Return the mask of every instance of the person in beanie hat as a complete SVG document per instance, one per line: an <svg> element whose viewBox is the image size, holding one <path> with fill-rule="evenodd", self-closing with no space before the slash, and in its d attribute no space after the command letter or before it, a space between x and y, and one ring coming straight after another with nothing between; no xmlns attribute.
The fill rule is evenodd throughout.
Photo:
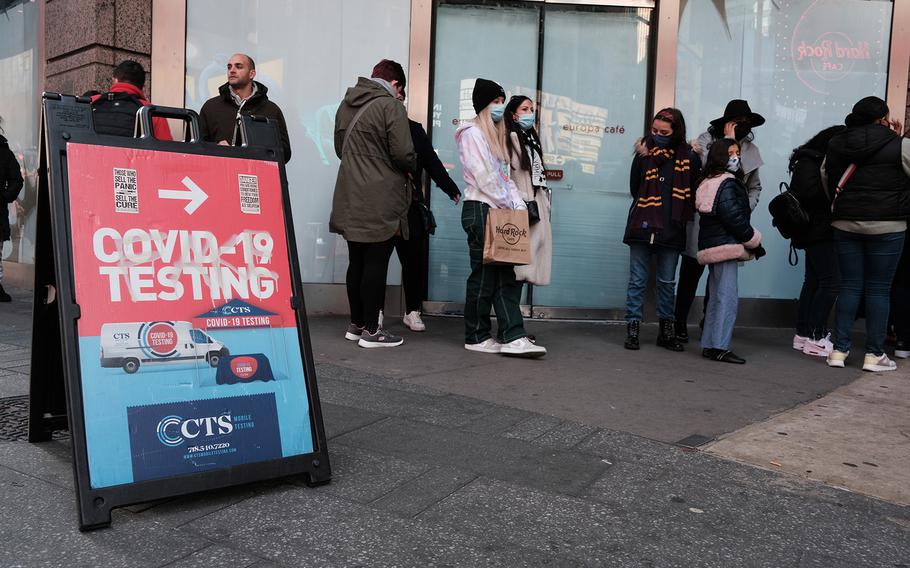
<svg viewBox="0 0 910 568"><path fill-rule="evenodd" d="M683 351L683 345L676 337L674 322L674 300L676 269L680 252L686 248L686 226L694 217L694 196L701 173L701 160L687 142L684 117L677 108L663 108L654 117L649 130L637 146L630 173L630 191L632 199L623 242L630 247L630 271L626 307L627 337L623 347L634 350L639 349L639 331L651 257L655 255L657 264L657 309L660 326L657 345L673 351Z"/></svg>
<svg viewBox="0 0 910 568"><path fill-rule="evenodd" d="M4 241L9 240L11 236L8 211L8 205L16 200L23 186L20 164L11 150L5 137L0 134L0 206L2 210L0 214L0 249ZM2 258L0 260L0 302L10 302L12 298L2 287L3 273Z"/></svg>
<svg viewBox="0 0 910 568"><path fill-rule="evenodd" d="M477 116L457 130L455 136L466 185L462 216L462 225L467 235L471 270L467 280L464 316L465 328L465 350L524 357L539 357L546 354L545 348L530 341L524 327L520 306L522 283L517 281L513 265L483 264L484 230L489 208L526 209L525 203L511 176L504 121L505 106L505 93L501 86L490 80L477 78L472 96L472 102ZM497 338L491 335L490 308L495 309L498 323Z"/></svg>
<svg viewBox="0 0 910 568"><path fill-rule="evenodd" d="M889 108L879 97L866 97L857 102L845 120L846 130L831 138L822 167L822 178L832 197L833 239L838 258L841 278L835 310L835 324L832 336L833 350L827 358L828 366L844 367L851 345L850 335L861 298L865 298L866 340L863 370L876 372L896 370L896 364L883 352L890 306L890 291L902 252L910 209L910 141L900 138L900 122L890 120Z"/></svg>
<svg viewBox="0 0 910 568"><path fill-rule="evenodd" d="M762 188L758 169L764 164L758 147L754 142L753 129L766 123L764 117L752 111L747 101L740 99L735 99L728 102L722 116L711 121L706 132L702 133L692 145L704 164L711 146L716 140L731 139L736 141L740 151L741 161L742 182L747 188L750 210L754 211ZM677 336L683 342L688 341L687 320L704 267L696 262L699 225L698 212L687 228L686 248L683 252L676 298L675 316ZM709 303L710 288L705 289L704 307Z"/></svg>

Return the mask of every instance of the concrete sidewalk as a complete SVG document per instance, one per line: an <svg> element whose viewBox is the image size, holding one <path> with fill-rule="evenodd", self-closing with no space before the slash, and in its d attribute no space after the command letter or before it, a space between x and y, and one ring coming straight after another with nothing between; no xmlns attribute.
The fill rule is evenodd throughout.
<svg viewBox="0 0 910 568"><path fill-rule="evenodd" d="M783 333L760 330L739 333L746 367L717 366L691 353L674 354L648 346L633 356L622 350L618 326L558 323L533 325L533 330L552 351L543 361L517 361L466 353L458 343L460 320L427 320L431 331L394 350L363 350L341 339L338 317L311 320L318 374L334 474L332 484L311 490L294 478L115 510L113 528L86 534L77 532L68 441L33 445L8 438L0 443L0 566L451 566L647 566L890 567L910 565L910 509L790 475L756 468L630 433L671 441L696 432L716 437L760 421L857 378L858 371L832 375L824 367L779 347ZM15 416L27 387L29 333L26 311L17 303L0 306L0 393L0 420Z"/></svg>

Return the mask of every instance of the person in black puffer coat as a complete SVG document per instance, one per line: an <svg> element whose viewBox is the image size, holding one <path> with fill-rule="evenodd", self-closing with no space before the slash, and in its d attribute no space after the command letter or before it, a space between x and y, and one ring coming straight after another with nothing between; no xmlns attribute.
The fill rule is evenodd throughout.
<svg viewBox="0 0 910 568"><path fill-rule="evenodd" d="M739 145L732 138L715 141L709 151L705 167L705 178L699 186L696 195L696 208L700 217L697 260L702 265L709 265L710 298L707 305L704 328L701 340L703 357L717 361L742 364L746 361L729 350L738 309L738 262L763 257L765 252L761 245L761 233L751 226L751 212L747 190L741 179Z"/></svg>
<svg viewBox="0 0 910 568"><path fill-rule="evenodd" d="M818 133L791 154L789 169L791 175L790 192L796 197L809 218L810 226L805 233L794 236L791 241L794 248L805 250L805 265L803 286L799 298L795 336L792 343L794 348L815 356L827 356L834 349L827 331L827 323L830 312L836 300L839 281L837 258L833 243L831 200L822 183L821 168L830 139L847 128L839 125L827 128Z"/></svg>
<svg viewBox="0 0 910 568"><path fill-rule="evenodd" d="M634 350L639 349L639 329L652 254L656 258L657 312L660 323L657 345L673 351L683 351L683 346L677 337L674 323L675 281L677 266L680 254L686 247L686 226L694 217L694 191L701 174L701 159L686 141L685 121L680 111L674 108L666 108L659 111L652 121L650 131L637 145L630 172L630 189L632 200L623 241L630 247L630 275L627 292L627 337L623 347Z"/></svg>
<svg viewBox="0 0 910 568"><path fill-rule="evenodd" d="M830 140L822 173L829 188L836 190L833 205L833 239L838 256L841 279L835 311L835 326L832 340L834 349L828 357L829 367L844 367L851 345L850 335L861 297L865 296L866 336L864 370L875 372L896 370L896 365L883 351L890 305L890 290L902 251L910 207L910 142L897 134L901 124L889 121L890 115L886 102L877 97L866 97L855 104L845 121L847 129Z"/></svg>
<svg viewBox="0 0 910 568"><path fill-rule="evenodd" d="M11 150L5 137L0 134L0 249L5 241L11 239L11 231L9 222L8 205L15 201L23 186L23 180L19 163ZM0 302L11 302L11 297L2 287L3 274L2 258L0 259Z"/></svg>

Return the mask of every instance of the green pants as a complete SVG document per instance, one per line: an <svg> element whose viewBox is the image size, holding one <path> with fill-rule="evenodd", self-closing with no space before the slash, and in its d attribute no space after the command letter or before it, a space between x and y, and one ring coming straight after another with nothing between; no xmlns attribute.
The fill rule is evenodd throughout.
<svg viewBox="0 0 910 568"><path fill-rule="evenodd" d="M470 258L471 272L467 280L464 315L465 327L465 343L471 344L480 343L491 337L491 322L490 315L491 307L495 309L498 325L497 341L507 343L527 335L520 310L521 291L523 283L516 280L513 265L483 265L484 229L489 205L476 201L464 201L462 213L462 225L467 235Z"/></svg>

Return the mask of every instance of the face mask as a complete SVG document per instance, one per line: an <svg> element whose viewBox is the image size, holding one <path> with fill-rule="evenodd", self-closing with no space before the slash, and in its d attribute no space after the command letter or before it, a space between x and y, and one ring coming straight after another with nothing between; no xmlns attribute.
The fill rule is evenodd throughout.
<svg viewBox="0 0 910 568"><path fill-rule="evenodd" d="M736 124L734 131L734 135L736 140L742 140L750 134L752 129L749 125L745 124Z"/></svg>
<svg viewBox="0 0 910 568"><path fill-rule="evenodd" d="M739 170L740 164L740 157L734 155L729 158L727 166L727 170L732 173L734 173Z"/></svg>
<svg viewBox="0 0 910 568"><path fill-rule="evenodd" d="M499 104L491 107L491 117L494 123L500 122L503 118L506 106L505 104Z"/></svg>
<svg viewBox="0 0 910 568"><path fill-rule="evenodd" d="M517 122L518 126L523 130L527 131L534 127L536 116L534 112L528 114L522 115L518 117Z"/></svg>
<svg viewBox="0 0 910 568"><path fill-rule="evenodd" d="M670 142L672 138L671 136L657 135L652 135L654 140L659 146L663 147L667 146Z"/></svg>

